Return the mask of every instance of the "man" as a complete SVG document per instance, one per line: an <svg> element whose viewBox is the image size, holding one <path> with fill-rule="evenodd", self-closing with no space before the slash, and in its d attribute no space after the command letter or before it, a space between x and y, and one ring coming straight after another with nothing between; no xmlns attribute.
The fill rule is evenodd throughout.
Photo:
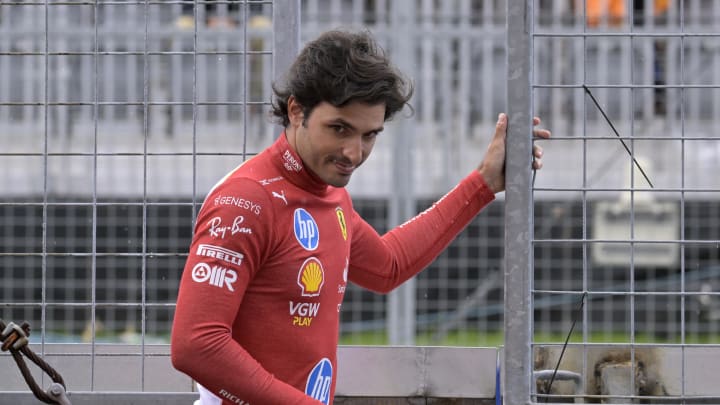
<svg viewBox="0 0 720 405"><path fill-rule="evenodd" d="M327 32L304 48L289 71L284 87L275 87L274 113L285 129L273 145L232 171L211 190L200 210L179 293L172 335L172 360L175 367L198 381L202 404L332 404L337 374L336 354L340 308L347 281L381 293L387 293L428 266L496 193L504 190L504 161L507 118L501 113L485 159L477 168L431 208L381 237L355 212L345 187L356 169L367 159L385 122L404 107L413 92L407 80L398 73L368 33ZM534 168L541 168L541 150L534 148ZM535 136L547 138L550 132L536 129Z"/></svg>

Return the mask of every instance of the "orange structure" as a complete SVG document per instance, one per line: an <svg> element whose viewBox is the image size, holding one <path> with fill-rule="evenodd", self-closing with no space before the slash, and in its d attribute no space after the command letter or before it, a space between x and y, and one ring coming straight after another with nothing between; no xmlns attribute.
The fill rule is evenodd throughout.
<svg viewBox="0 0 720 405"><path fill-rule="evenodd" d="M607 21L607 25L612 26L617 26L623 24L627 16L627 11L626 0L586 0L586 18L588 26L595 27L599 25L603 21ZM657 16L667 11L670 6L671 0L654 0L654 15ZM642 12L642 10L638 10L634 12Z"/></svg>

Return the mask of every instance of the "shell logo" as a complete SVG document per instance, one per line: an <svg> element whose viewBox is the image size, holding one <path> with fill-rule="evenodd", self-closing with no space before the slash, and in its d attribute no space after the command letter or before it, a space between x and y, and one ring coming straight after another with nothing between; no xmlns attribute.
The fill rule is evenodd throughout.
<svg viewBox="0 0 720 405"><path fill-rule="evenodd" d="M297 282L301 289L302 290L301 295L311 297L318 296L324 283L324 271L319 260L314 257L309 257L303 264L300 269Z"/></svg>

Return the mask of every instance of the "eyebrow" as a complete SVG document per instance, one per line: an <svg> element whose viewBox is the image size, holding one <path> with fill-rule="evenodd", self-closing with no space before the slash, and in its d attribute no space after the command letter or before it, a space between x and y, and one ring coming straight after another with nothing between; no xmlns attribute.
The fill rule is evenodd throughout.
<svg viewBox="0 0 720 405"><path fill-rule="evenodd" d="M345 120L341 118L336 118L331 121L331 123L340 124L352 130L357 130L357 128L350 123ZM369 130L370 131L365 132L365 134L376 132L378 133L383 131L384 130L384 126L382 126L377 128Z"/></svg>

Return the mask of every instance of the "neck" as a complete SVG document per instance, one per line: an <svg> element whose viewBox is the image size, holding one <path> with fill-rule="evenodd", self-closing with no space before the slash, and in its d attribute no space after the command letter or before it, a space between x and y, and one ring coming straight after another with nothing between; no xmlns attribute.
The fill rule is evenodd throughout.
<svg viewBox="0 0 720 405"><path fill-rule="evenodd" d="M287 126L289 127L286 127L284 132L288 143L289 145L295 153L299 155L299 151L297 145L297 128L291 125Z"/></svg>

